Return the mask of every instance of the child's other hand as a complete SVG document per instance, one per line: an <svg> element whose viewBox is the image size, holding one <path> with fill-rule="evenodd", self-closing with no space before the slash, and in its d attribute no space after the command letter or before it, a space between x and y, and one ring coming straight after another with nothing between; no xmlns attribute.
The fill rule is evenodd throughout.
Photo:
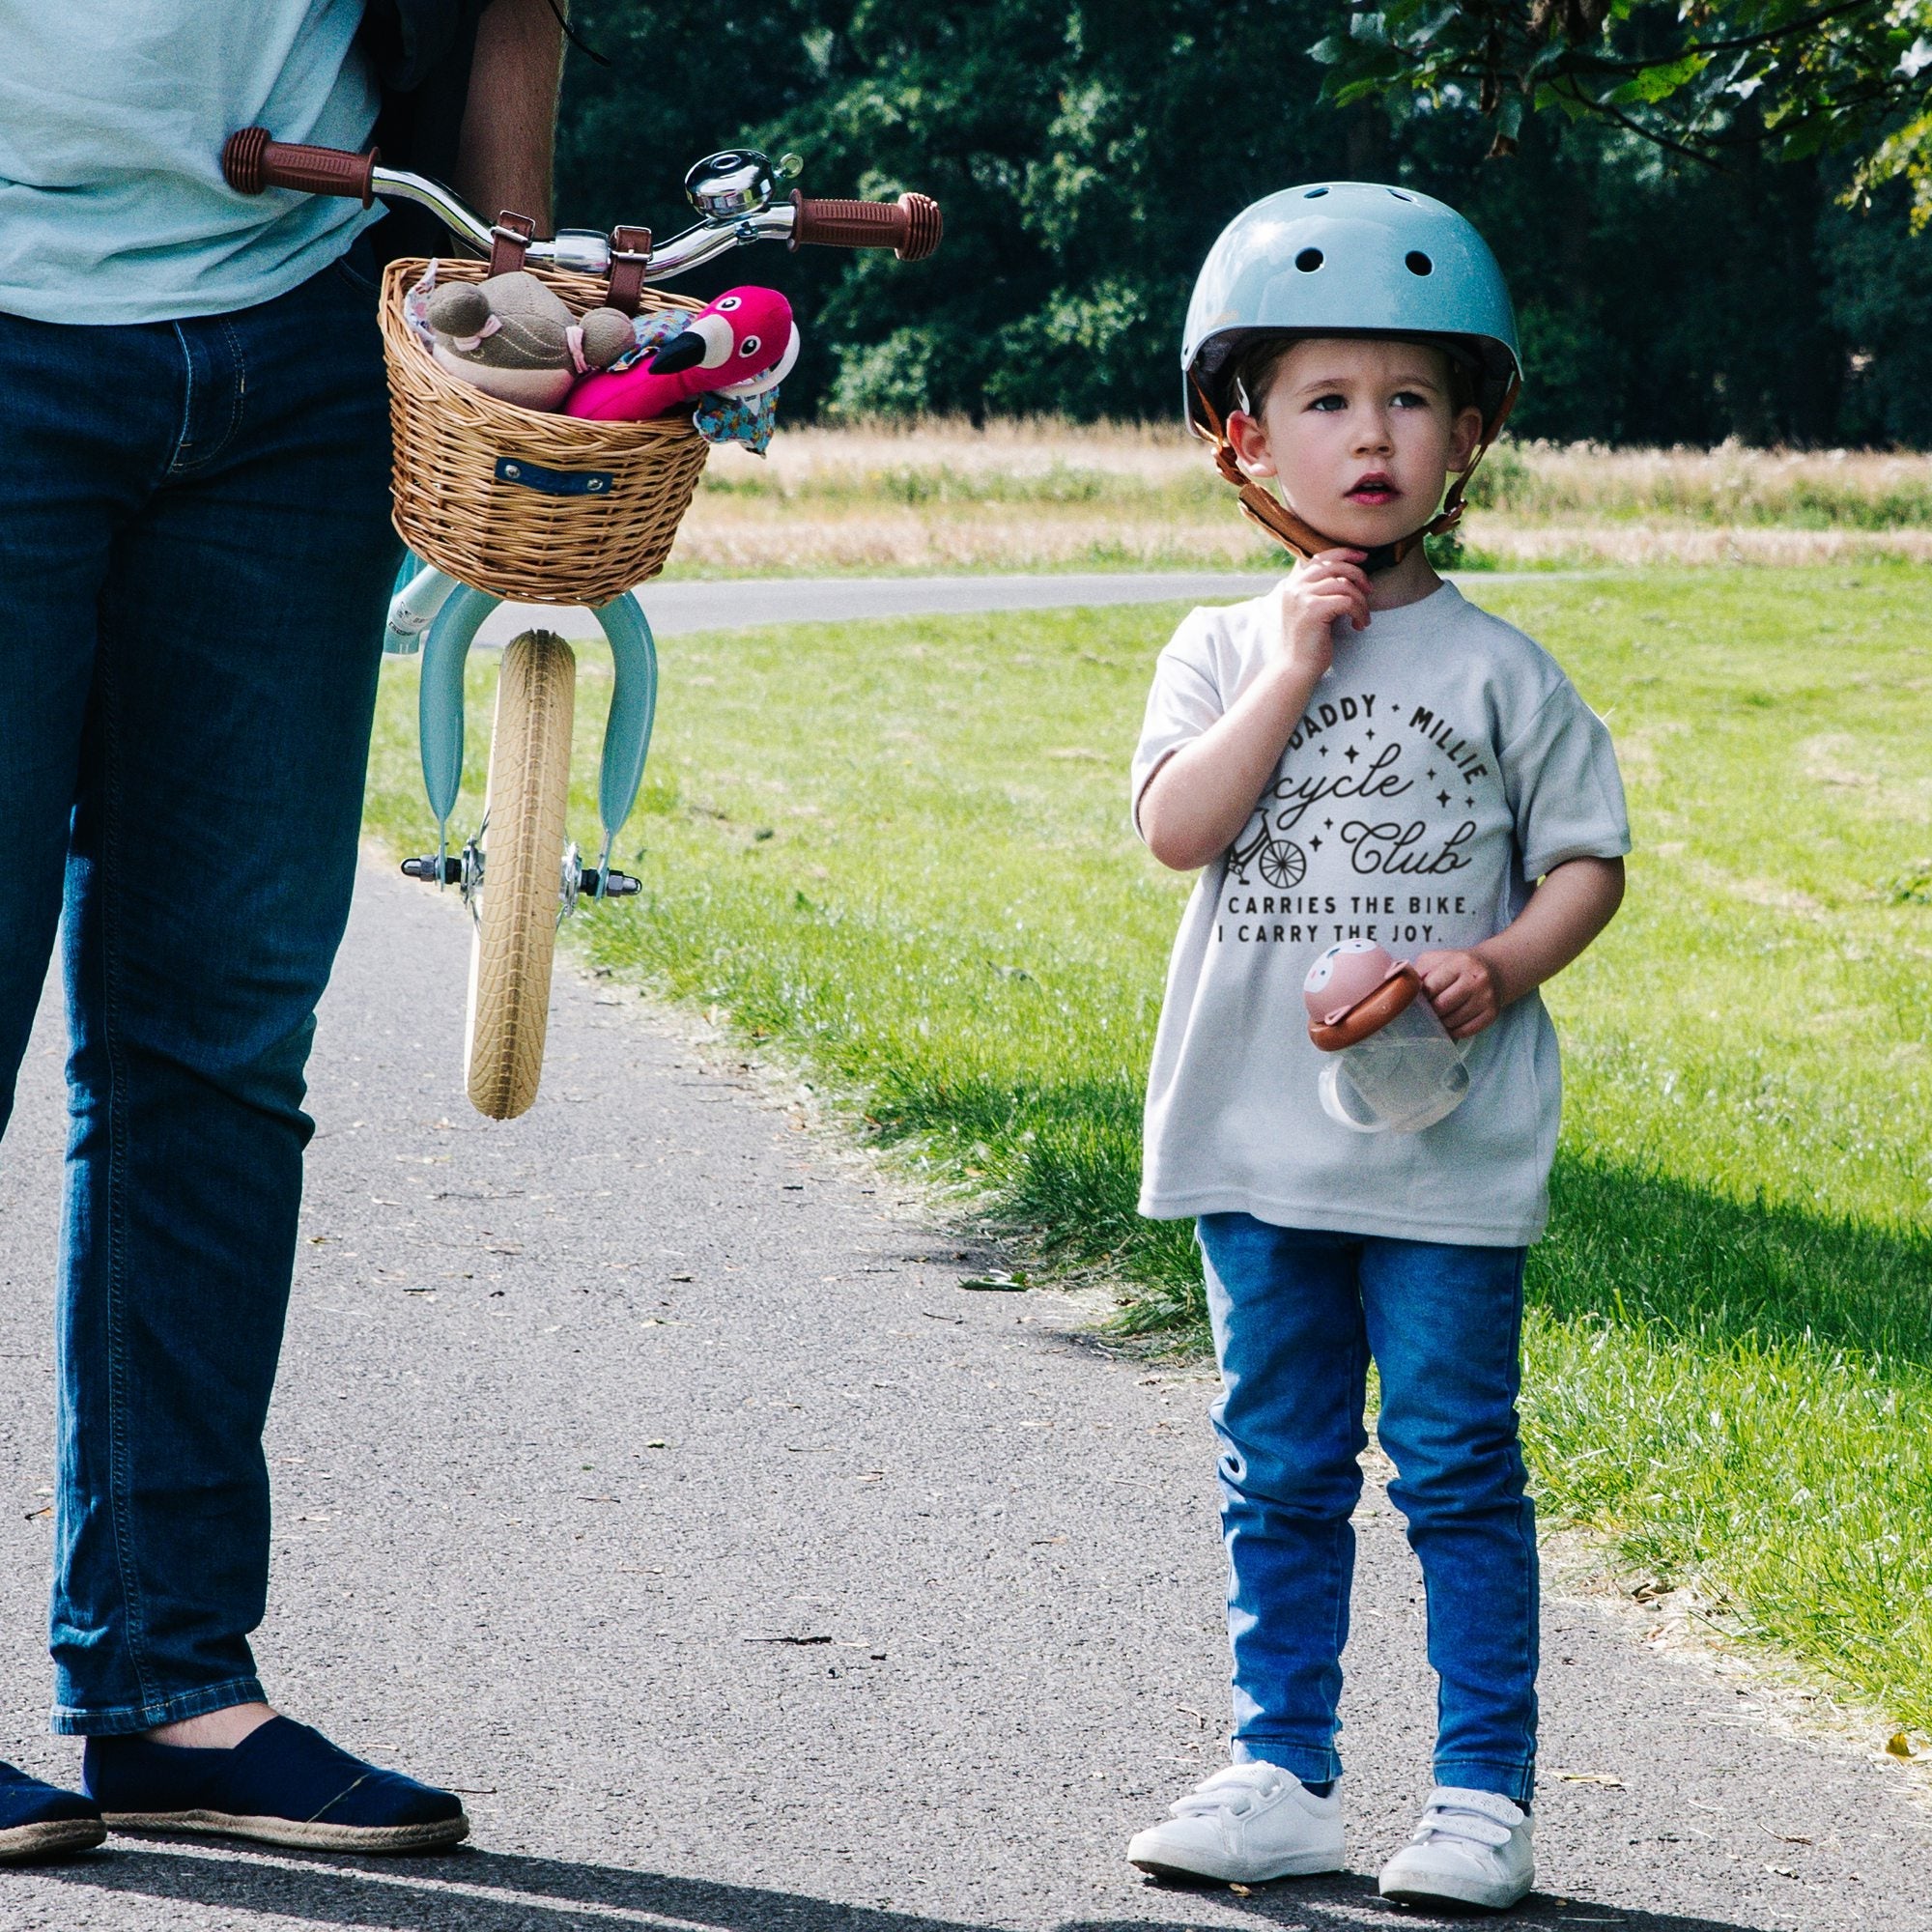
<svg viewBox="0 0 1932 1932"><path fill-rule="evenodd" d="M1332 628L1337 618L1350 617L1357 631L1369 626L1368 578L1362 567L1367 553L1359 550L1337 548L1299 563L1274 593L1281 621L1281 646L1292 663L1318 675L1326 672L1332 660Z"/></svg>
<svg viewBox="0 0 1932 1932"><path fill-rule="evenodd" d="M1447 950L1423 952L1415 961L1424 989L1445 1030L1454 1040L1467 1039L1485 1029L1497 1019L1503 1000L1495 967L1474 951Z"/></svg>

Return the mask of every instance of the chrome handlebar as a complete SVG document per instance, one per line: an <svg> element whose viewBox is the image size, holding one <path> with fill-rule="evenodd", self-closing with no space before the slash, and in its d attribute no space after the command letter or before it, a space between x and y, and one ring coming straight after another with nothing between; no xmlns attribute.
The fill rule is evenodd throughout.
<svg viewBox="0 0 1932 1932"><path fill-rule="evenodd" d="M704 219L667 242L653 243L643 279L652 282L671 279L711 261L740 244L761 240L791 241L798 212L790 201ZM451 192L437 182L412 172L375 164L368 172L372 194L413 203L436 214L450 230L485 255L491 251L495 232ZM570 272L601 278L611 272L611 249L609 235L595 230L564 228L552 240L530 240L526 250L528 261Z"/></svg>
<svg viewBox="0 0 1932 1932"><path fill-rule="evenodd" d="M554 240L528 239L526 223L516 236L518 258L592 277L607 276L619 254L636 285L680 276L743 243L765 240L894 249L901 260L920 260L936 250L943 231L938 206L923 194L907 193L891 203L807 200L794 189L786 202L775 201L780 183L800 171L797 158L787 155L775 163L757 150L725 150L700 160L686 174L684 191L700 217L696 224L659 245L642 230L562 229ZM508 231L490 227L443 185L412 171L383 166L374 148L362 154L273 140L265 128L249 128L231 135L222 152L222 175L237 191L252 195L272 187L359 199L366 208L377 195L416 204L438 216L455 234L486 256Z"/></svg>

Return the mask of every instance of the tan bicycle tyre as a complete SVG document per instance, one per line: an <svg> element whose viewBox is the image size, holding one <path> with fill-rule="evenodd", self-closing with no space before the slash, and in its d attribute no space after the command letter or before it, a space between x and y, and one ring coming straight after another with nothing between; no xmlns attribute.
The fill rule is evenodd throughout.
<svg viewBox="0 0 1932 1932"><path fill-rule="evenodd" d="M466 1036L466 1087L472 1105L489 1119L512 1120L529 1108L538 1092L545 1043L563 858L575 686L575 655L562 639L544 631L521 634L502 654L489 768L481 902L472 941Z"/></svg>

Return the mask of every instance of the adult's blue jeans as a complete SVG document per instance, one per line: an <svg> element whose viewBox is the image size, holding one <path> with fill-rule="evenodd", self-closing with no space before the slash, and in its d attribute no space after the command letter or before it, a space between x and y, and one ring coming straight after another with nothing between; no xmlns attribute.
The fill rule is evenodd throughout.
<svg viewBox="0 0 1932 1932"><path fill-rule="evenodd" d="M138 1730L261 1696L247 1637L265 1611L270 1519L262 1435L277 1361L293 1264L307 1118L303 1063L352 891L385 590L400 551L388 524L388 436L373 286L355 255L280 298L224 317L129 327L55 326L0 314L0 1128L59 927L64 941L71 1111L57 1350L60 1402L50 1631L56 1731L101 1734Z"/></svg>
<svg viewBox="0 0 1932 1932"><path fill-rule="evenodd" d="M1203 1216L1197 1226L1224 1391L1213 1406L1229 1578L1235 1756L1268 1761L1312 1783L1340 1775L1335 1743L1354 1555L1351 1517L1361 1492L1367 1366L1373 1357L1381 1380L1378 1436L1398 1470L1389 1490L1421 1567L1427 1600L1429 1659L1439 1679L1435 1781L1530 1800L1535 1753L1538 1577L1533 1504L1526 1494L1517 1418L1524 1251L1290 1230L1236 1212Z"/></svg>

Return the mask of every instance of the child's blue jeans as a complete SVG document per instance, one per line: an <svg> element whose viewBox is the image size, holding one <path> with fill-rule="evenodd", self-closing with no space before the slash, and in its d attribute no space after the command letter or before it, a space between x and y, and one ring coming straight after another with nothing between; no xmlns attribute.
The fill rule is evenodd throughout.
<svg viewBox="0 0 1932 1932"><path fill-rule="evenodd" d="M1389 1488L1422 1569L1428 1610L1428 1656L1439 1679L1435 1781L1494 1792L1525 1804L1533 1793L1538 1644L1538 1559L1517 1418L1524 1251L1286 1229L1233 1211L1200 1217L1208 1300L1225 1390L1214 1406L1229 1580L1235 1756L1270 1762L1312 1783L1335 1777L1343 1767L1334 1746L1354 1553L1350 1518L1360 1494L1367 1364L1375 1359L1382 1386L1378 1436L1399 1472Z"/></svg>

